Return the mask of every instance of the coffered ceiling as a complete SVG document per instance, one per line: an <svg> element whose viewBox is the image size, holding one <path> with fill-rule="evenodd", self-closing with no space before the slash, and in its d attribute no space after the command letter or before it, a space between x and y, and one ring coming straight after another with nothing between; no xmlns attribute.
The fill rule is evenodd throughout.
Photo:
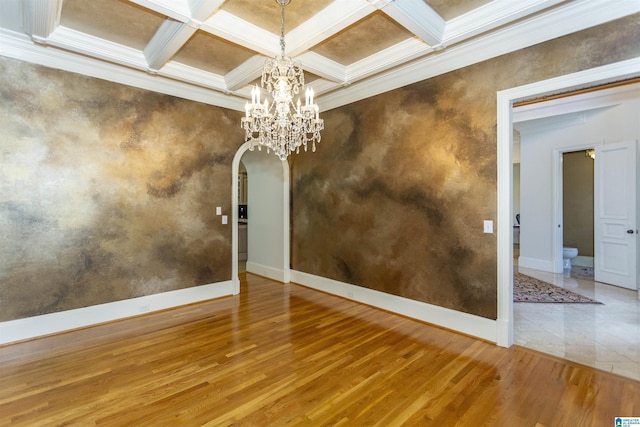
<svg viewBox="0 0 640 427"><path fill-rule="evenodd" d="M280 54L280 5L274 0L0 0L0 55L16 58L239 110L250 96L250 86L259 79L265 59ZM285 10L286 53L301 62L308 85L314 88L321 109L332 108L595 25L640 11L640 0L292 0Z"/></svg>

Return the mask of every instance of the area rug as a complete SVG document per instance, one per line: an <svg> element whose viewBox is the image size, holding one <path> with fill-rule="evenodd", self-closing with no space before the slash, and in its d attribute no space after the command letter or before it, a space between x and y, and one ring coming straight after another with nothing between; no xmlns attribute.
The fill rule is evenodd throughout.
<svg viewBox="0 0 640 427"><path fill-rule="evenodd" d="M556 303L581 303L602 304L602 303L557 286L551 284L517 272L514 272L514 288L513 288L514 302Z"/></svg>

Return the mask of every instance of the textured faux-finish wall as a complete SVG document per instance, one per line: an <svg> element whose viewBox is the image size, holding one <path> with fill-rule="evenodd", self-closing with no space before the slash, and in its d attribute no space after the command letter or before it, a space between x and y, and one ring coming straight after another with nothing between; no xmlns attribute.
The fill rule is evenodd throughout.
<svg viewBox="0 0 640 427"><path fill-rule="evenodd" d="M580 256L594 257L594 160L585 155L585 150L580 151L563 153L562 171L563 177L562 181L563 187L562 199L563 203L563 246L577 248Z"/></svg>
<svg viewBox="0 0 640 427"><path fill-rule="evenodd" d="M316 153L292 156L292 268L301 271L493 319L497 312L496 235L483 233L483 220L496 220L497 181L496 132L496 91L634 57L640 56L640 17L634 15L629 17L458 70L327 112L323 116L326 128Z"/></svg>
<svg viewBox="0 0 640 427"><path fill-rule="evenodd" d="M221 206L226 214L230 214L231 164L237 148L243 141L238 129L239 113L207 105L0 57L0 231L0 321L27 317L228 280L231 276L231 229L215 215L215 206Z"/></svg>

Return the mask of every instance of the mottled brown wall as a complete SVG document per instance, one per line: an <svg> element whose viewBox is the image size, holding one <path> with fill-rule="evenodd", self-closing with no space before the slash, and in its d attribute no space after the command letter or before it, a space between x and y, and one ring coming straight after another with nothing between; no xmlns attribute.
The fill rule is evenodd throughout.
<svg viewBox="0 0 640 427"><path fill-rule="evenodd" d="M231 276L231 229L214 214L217 205L230 214L231 166L233 156L243 140L238 128L239 114L224 109L0 57L0 315L0 321L26 317L228 280Z"/></svg>
<svg viewBox="0 0 640 427"><path fill-rule="evenodd" d="M574 247L578 249L580 256L594 257L594 160L585 155L585 150L580 151L564 153L562 165L563 201L563 246L568 247Z"/></svg>
<svg viewBox="0 0 640 427"><path fill-rule="evenodd" d="M640 18L635 15L630 17L500 57L327 112L324 116L326 129L317 153L294 156L292 182L292 268L302 271L494 319L497 311L496 290L496 237L482 232L483 219L496 219L497 182L496 177L496 91L633 57L640 56Z"/></svg>

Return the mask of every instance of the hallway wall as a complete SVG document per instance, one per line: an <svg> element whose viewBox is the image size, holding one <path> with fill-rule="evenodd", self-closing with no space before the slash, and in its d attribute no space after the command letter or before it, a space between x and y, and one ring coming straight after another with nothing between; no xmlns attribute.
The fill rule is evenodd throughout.
<svg viewBox="0 0 640 427"><path fill-rule="evenodd" d="M285 245L284 237L285 233L284 224L285 215L284 194L284 171L288 171L287 163L283 164L281 160L272 153L267 153L265 148L260 151L256 149L252 151L247 151L242 155L242 160L247 170L249 184L248 189L248 250L247 271L278 280L283 280L279 275L275 276L271 272L282 271L285 263L284 249Z"/></svg>
<svg viewBox="0 0 640 427"><path fill-rule="evenodd" d="M554 197L554 169L553 154L554 150L569 151L605 144L640 139L640 90L636 84L633 91L624 92L608 97L604 96L592 104L594 109L516 124L520 128L521 138L521 205L522 221L519 266L550 272L562 272L562 259L553 259L553 234L558 227L553 222L554 206L557 202Z"/></svg>

